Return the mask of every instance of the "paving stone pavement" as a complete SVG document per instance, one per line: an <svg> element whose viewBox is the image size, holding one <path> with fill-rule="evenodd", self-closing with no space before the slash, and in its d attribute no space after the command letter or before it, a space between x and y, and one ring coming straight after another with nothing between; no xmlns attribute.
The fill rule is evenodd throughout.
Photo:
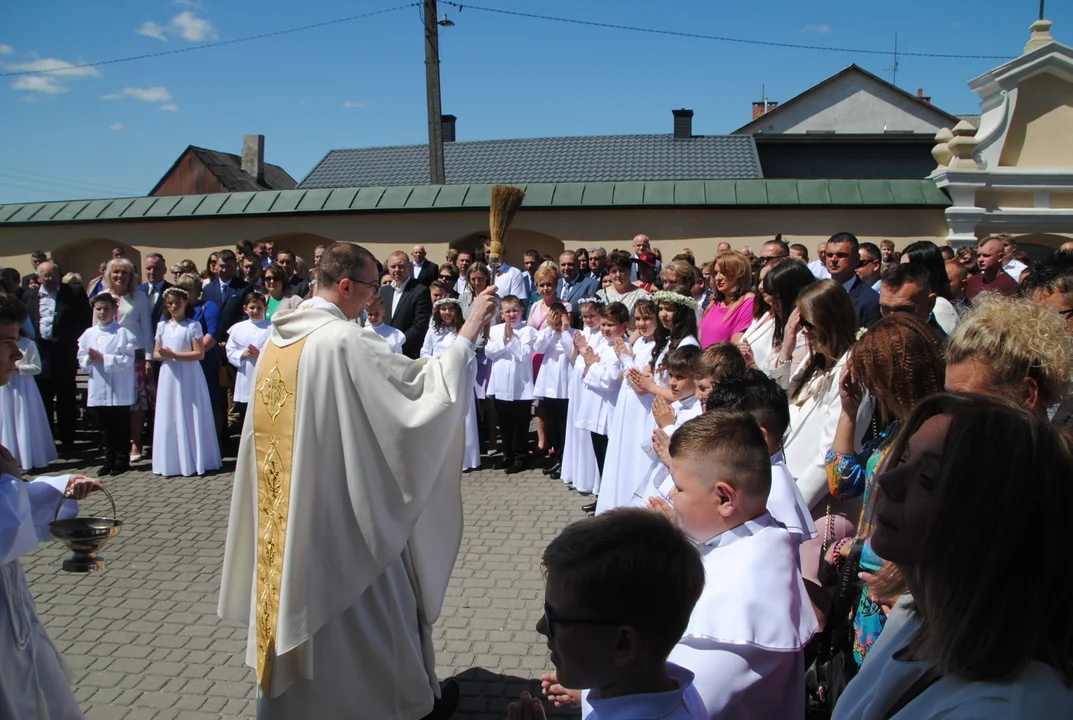
<svg viewBox="0 0 1073 720"><path fill-rule="evenodd" d="M247 628L219 619L216 610L232 483L233 460L228 460L223 471L205 478L161 478L151 474L149 460L135 465L135 471L107 481L124 525L105 550L106 570L91 574L64 573L59 566L67 551L52 542L23 557L23 564L43 622L72 670L75 693L87 718L115 720L249 718L255 717L253 674L243 665ZM534 469L511 477L490 469L464 475L465 533L440 619L434 630L439 678L459 678L462 697L455 717L464 720L502 719L506 717L506 703L524 691L539 692L539 675L551 667L543 638L533 628L543 608L543 580L538 561L545 546L567 523L582 517L582 498ZM97 466L87 459L54 462L43 475L78 471L91 476ZM106 498L98 493L83 503L82 514L111 514ZM577 718L579 712L547 709L552 718Z"/></svg>

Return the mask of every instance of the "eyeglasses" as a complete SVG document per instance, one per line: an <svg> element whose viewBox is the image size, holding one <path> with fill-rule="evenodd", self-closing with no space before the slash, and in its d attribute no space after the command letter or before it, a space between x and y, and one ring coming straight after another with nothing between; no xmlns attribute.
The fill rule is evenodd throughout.
<svg viewBox="0 0 1073 720"><path fill-rule="evenodd" d="M450 281L454 278L450 275L438 275L439 279L442 280L446 281Z"/></svg>
<svg viewBox="0 0 1073 720"><path fill-rule="evenodd" d="M778 255L774 256L760 256L758 259L758 264L762 266L766 264L769 260L779 260L788 257L787 255Z"/></svg>
<svg viewBox="0 0 1073 720"><path fill-rule="evenodd" d="M281 282L283 282L282 279L276 277L270 276L265 276L262 281L266 284Z"/></svg>
<svg viewBox="0 0 1073 720"><path fill-rule="evenodd" d="M377 292L379 292L381 285L377 283L359 280L355 278L348 278L353 282L359 284L364 285L372 289Z"/></svg>
<svg viewBox="0 0 1073 720"><path fill-rule="evenodd" d="M609 626L617 626L625 623L615 620L581 619L563 618L556 616L550 607L546 601L544 604L544 614L545 620L548 630L548 635L549 639L554 638L555 634L554 628L556 624L564 625L562 624Z"/></svg>

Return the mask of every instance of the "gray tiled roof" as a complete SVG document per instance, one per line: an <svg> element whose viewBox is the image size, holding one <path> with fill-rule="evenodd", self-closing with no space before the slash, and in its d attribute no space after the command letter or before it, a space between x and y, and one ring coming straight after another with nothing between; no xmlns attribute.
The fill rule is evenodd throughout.
<svg viewBox="0 0 1073 720"><path fill-rule="evenodd" d="M445 171L447 184L477 183L482 184L545 182L606 182L714 179L757 179L763 176L752 136L699 136L678 140L670 135L620 135L501 140L445 143ZM429 184L427 144L335 150L330 151L298 187L302 189L313 188L418 185Z"/></svg>

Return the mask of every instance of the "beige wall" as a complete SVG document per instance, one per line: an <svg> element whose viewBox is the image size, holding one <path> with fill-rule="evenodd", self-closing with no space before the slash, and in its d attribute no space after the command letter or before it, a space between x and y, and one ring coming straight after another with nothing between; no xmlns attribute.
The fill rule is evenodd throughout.
<svg viewBox="0 0 1073 720"><path fill-rule="evenodd" d="M0 225L0 265L30 271L29 253L38 248L54 255L66 271L78 271L88 283L115 244L125 246L129 257L141 267L142 259L151 252L161 252L169 264L188 258L202 268L212 250L234 247L236 241L274 239L277 249L290 248L310 261L314 246L329 239L361 243L383 261L393 250L409 250L414 243L425 244L430 259L441 263L449 246L468 246L478 234L488 232L487 211L426 212L208 217L178 220L149 220L63 224ZM714 257L717 243L726 240L736 248L747 245L757 252L763 242L781 232L787 243L803 242L813 253L816 243L839 231L852 231L863 241L894 240L898 246L920 239L940 240L948 234L942 209L770 209L620 209L520 211L508 238L507 255L511 262L520 263L522 253L529 248L555 255L563 248L603 246L609 251L617 247L627 249L634 234L646 233L667 259L684 247L691 248L700 263Z"/></svg>
<svg viewBox="0 0 1073 720"><path fill-rule="evenodd" d="M1026 79L1018 85L1016 106L1000 157L1000 166L1031 167L1066 167L1073 165L1073 83L1048 73Z"/></svg>

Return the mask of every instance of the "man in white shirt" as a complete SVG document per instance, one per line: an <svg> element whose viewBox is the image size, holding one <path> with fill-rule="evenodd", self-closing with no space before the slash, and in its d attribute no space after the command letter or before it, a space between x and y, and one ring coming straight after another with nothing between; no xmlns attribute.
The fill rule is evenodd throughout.
<svg viewBox="0 0 1073 720"><path fill-rule="evenodd" d="M424 245L413 245L411 252L411 257L412 261L411 274L417 282L427 287L438 278L438 266L426 259L427 254Z"/></svg>
<svg viewBox="0 0 1073 720"><path fill-rule="evenodd" d="M633 239L632 244L634 252L632 256L636 260L641 252L651 252L651 245L649 237L643 234L638 234ZM638 279L638 271L637 264L634 263L631 273L631 281L636 282ZM662 263L657 259L655 263L654 272L657 277L662 268Z"/></svg>
<svg viewBox="0 0 1073 720"><path fill-rule="evenodd" d="M496 275L492 280L497 289L497 293L500 298L512 295L525 302L525 285L521 270L504 262L496 270ZM484 257L487 258L491 252L491 238L484 237Z"/></svg>
<svg viewBox="0 0 1073 720"><path fill-rule="evenodd" d="M817 259L807 264L808 268L812 271L814 276L819 280L827 279L831 277L826 267L826 242L820 242L817 246Z"/></svg>
<svg viewBox="0 0 1073 720"><path fill-rule="evenodd" d="M468 269L473 260L473 253L468 250L460 250L454 264L459 274L459 278L455 285L455 290L456 294L460 295L467 290L467 279L466 277Z"/></svg>
<svg viewBox="0 0 1073 720"><path fill-rule="evenodd" d="M1003 269L1015 282L1020 283L1022 274L1028 269L1027 265L1013 257L1017 249L1016 241L1009 234L1002 234L997 237L1001 240L1003 248Z"/></svg>

